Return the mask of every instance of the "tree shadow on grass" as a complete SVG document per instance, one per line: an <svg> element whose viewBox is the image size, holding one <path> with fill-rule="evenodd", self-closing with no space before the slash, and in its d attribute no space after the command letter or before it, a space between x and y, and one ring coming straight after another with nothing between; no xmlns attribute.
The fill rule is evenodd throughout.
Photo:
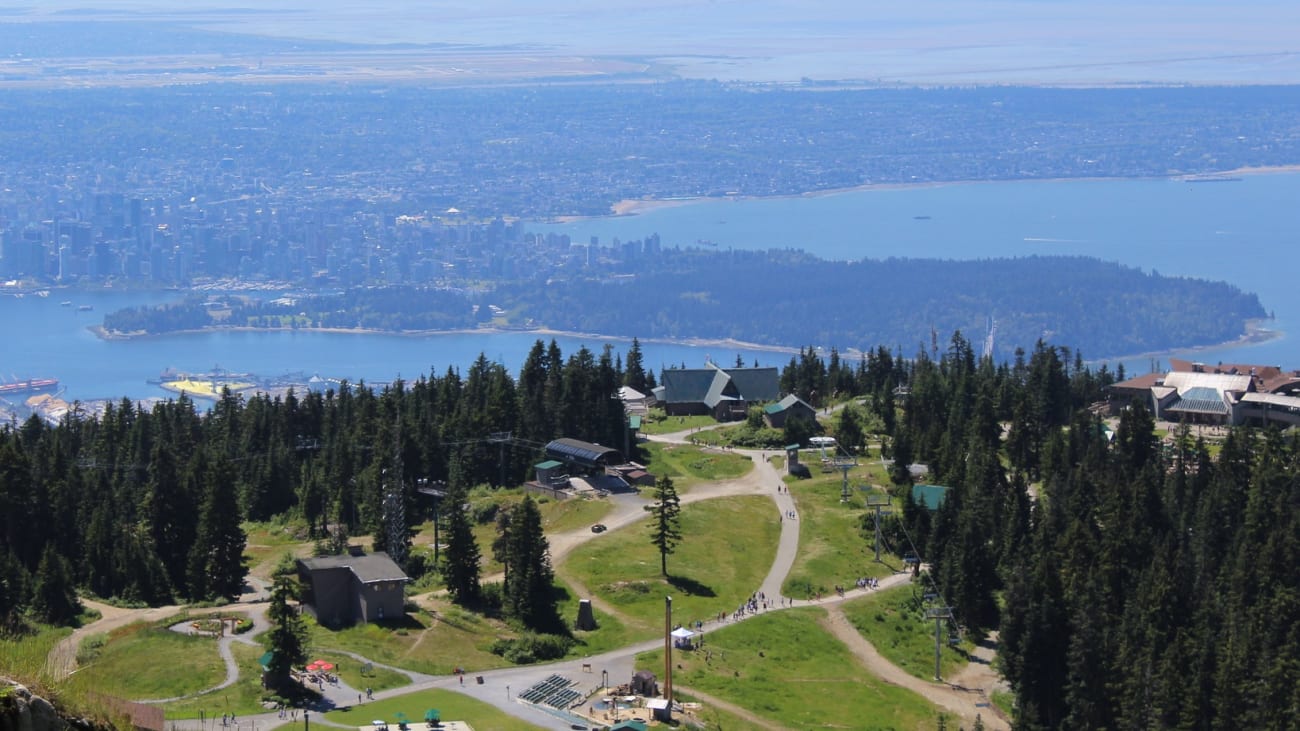
<svg viewBox="0 0 1300 731"><path fill-rule="evenodd" d="M676 589L690 596L710 597L716 597L716 593L708 586L701 583L689 577L674 575L667 576L667 582Z"/></svg>
<svg viewBox="0 0 1300 731"><path fill-rule="evenodd" d="M402 630L411 631L421 631L425 629L425 625L411 614L407 613L398 618L389 618L372 620L372 623L389 631L398 631Z"/></svg>

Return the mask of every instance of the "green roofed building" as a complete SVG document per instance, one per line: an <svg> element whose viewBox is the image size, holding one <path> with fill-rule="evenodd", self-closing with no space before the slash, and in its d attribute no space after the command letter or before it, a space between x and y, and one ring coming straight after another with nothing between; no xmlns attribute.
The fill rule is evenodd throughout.
<svg viewBox="0 0 1300 731"><path fill-rule="evenodd" d="M816 423L816 410L810 405L794 394L789 394L778 402L767 405L763 410L763 419L768 426L774 428L783 428L787 419L794 418L802 418L811 423Z"/></svg>
<svg viewBox="0 0 1300 731"><path fill-rule="evenodd" d="M936 511L943 503L949 488L944 486L921 484L917 484L912 486L911 496L914 503L923 506L932 511Z"/></svg>

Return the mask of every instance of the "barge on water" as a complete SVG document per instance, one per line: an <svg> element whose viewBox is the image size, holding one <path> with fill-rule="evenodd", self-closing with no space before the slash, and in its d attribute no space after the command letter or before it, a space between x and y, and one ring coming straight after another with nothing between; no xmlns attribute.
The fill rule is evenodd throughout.
<svg viewBox="0 0 1300 731"><path fill-rule="evenodd" d="M59 382L56 378L32 378L24 380L15 380L8 382L0 383L0 397L21 394L50 392L58 390Z"/></svg>

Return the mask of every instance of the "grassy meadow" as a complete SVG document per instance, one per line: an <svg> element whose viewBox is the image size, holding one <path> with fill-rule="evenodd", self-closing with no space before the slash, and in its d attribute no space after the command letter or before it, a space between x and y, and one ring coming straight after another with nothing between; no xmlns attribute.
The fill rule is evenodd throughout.
<svg viewBox="0 0 1300 731"><path fill-rule="evenodd" d="M668 580L661 576L659 551L650 543L649 523L623 529L574 550L557 568L557 576L563 581L575 581L588 589L594 597L610 605L618 615L611 618L597 607L597 622L615 621L610 623L625 635L619 643L652 636L661 627L665 594L674 598L674 613L682 623L710 618L721 612L730 613L760 585L772 564L780 528L768 497L744 496L704 501L684 506L681 513L682 542L668 559ZM565 603L562 614L566 619L576 615L577 596ZM608 646L599 636L604 627L588 639L596 647Z"/></svg>
<svg viewBox="0 0 1300 731"><path fill-rule="evenodd" d="M647 469L656 476L667 475L673 479L678 492L684 494L694 485L704 482L736 478L746 474L753 469L753 462L748 456L735 453L706 449L697 446L648 442L641 445L647 456Z"/></svg>
<svg viewBox="0 0 1300 731"><path fill-rule="evenodd" d="M844 603L843 609L852 626L880 652L881 656L910 674L922 679L931 680L934 675L934 620L925 620L923 604L916 599L921 588L908 584L872 593L867 596ZM940 666L943 677L947 677L968 665L968 653L975 648L969 639L956 646L949 645L946 630L943 634Z"/></svg>
<svg viewBox="0 0 1300 731"><path fill-rule="evenodd" d="M498 710L492 706L454 691L433 689L400 697L367 702L347 710L337 710L326 713L324 717L328 723L355 728L370 725L371 721L378 719L388 720L393 724L390 728L396 729L397 714L402 713L413 722L410 727L422 729L425 710L437 708L443 721L464 721L476 729L498 731L540 731L541 727L523 721Z"/></svg>
<svg viewBox="0 0 1300 731"><path fill-rule="evenodd" d="M866 670L841 642L819 624L825 611L811 607L764 614L710 633L703 650L674 653L674 684L727 700L781 726L796 728L848 728L864 731L874 729L933 730L939 711L917 694L884 682ZM662 649L638 655L637 666L662 675Z"/></svg>
<svg viewBox="0 0 1300 731"><path fill-rule="evenodd" d="M886 577L902 566L900 560L882 551L882 563L874 562L873 534L871 538L864 537L861 528L863 516L867 514L864 494L857 488L865 482L863 469L859 467L850 472L849 480L851 495L848 503L841 503L843 476L839 471L823 474L814 470L814 477L809 480L786 479L786 483L798 506L797 513L800 526L800 548L793 566L783 585L783 594L798 598L810 598L815 592L830 593L836 584L852 588L858 577Z"/></svg>
<svg viewBox="0 0 1300 731"><path fill-rule="evenodd" d="M179 615L162 623L135 623L83 641L78 657L79 669L66 681L72 689L98 692L133 700L170 698L199 692L220 684L226 677L225 666L218 653L217 640L212 637L193 636L172 631L166 628L171 623L184 621L185 617Z"/></svg>
<svg viewBox="0 0 1300 731"><path fill-rule="evenodd" d="M335 630L322 627L308 618L312 659L341 659L345 667L345 679L350 666L357 662L334 651L353 652L378 663L430 674L450 674L454 668L485 669L505 666L510 664L502 658L489 652L488 648L496 638L515 635L504 623L471 613L442 600L430 600L433 612L409 612L401 620L376 622ZM376 668L376 677L362 683L378 690L404 684L406 679L399 675L379 676L380 669Z"/></svg>

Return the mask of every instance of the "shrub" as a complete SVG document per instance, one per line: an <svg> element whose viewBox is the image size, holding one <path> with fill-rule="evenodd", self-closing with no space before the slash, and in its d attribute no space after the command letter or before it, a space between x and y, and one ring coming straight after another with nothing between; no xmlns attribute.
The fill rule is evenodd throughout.
<svg viewBox="0 0 1300 731"><path fill-rule="evenodd" d="M526 633L520 637L513 639L502 638L495 641L490 647L490 651L515 664L528 664L533 662L554 660L564 657L574 644L573 640L566 636L550 634Z"/></svg>
<svg viewBox="0 0 1300 731"><path fill-rule="evenodd" d="M95 634L85 638L80 644L77 651L76 660L78 665L83 666L90 664L97 658L108 640L108 635L102 634Z"/></svg>
<svg viewBox="0 0 1300 731"><path fill-rule="evenodd" d="M487 502L477 503L472 506L474 520L477 524L484 525L494 521L500 508L499 502Z"/></svg>

